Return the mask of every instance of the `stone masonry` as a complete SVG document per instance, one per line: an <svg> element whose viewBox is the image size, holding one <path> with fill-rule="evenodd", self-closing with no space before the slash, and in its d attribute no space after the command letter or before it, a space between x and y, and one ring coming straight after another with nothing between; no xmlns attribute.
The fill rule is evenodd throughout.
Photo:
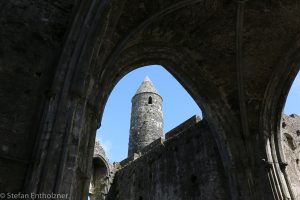
<svg viewBox="0 0 300 200"><path fill-rule="evenodd" d="M288 175L291 182L292 189L297 200L300 199L300 144L300 118L297 114L293 114L289 116L283 115L282 119L281 130L281 143L285 159L286 164L287 162L286 170Z"/></svg>

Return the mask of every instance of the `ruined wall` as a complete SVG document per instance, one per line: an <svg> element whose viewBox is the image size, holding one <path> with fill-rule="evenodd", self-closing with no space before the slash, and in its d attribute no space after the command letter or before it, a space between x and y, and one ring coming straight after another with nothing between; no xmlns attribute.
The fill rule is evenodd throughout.
<svg viewBox="0 0 300 200"><path fill-rule="evenodd" d="M289 116L283 115L282 119L281 138L282 139L281 144L283 148L283 152L285 157L285 161L286 161L288 165L287 164L286 170L290 180L293 191L295 195L296 199L300 199L300 144L300 117L297 115L293 114Z"/></svg>
<svg viewBox="0 0 300 200"><path fill-rule="evenodd" d="M116 173L115 178L107 199L112 200L203 200L208 200L229 199L227 187L225 180L223 169L216 145L205 120L198 122L200 118L194 117L189 120L195 123L184 123L185 126L172 131L172 136L166 135L167 140L159 139L153 143L152 149L144 150L144 155L133 161L121 162L122 168Z"/></svg>
<svg viewBox="0 0 300 200"><path fill-rule="evenodd" d="M114 168L109 162L108 157L107 159L105 151L103 148L100 142L96 140L94 150L93 161L91 173L91 177L89 191L89 196L91 200L101 200L105 199L105 196L107 193L111 184L112 179L114 174L112 173Z"/></svg>

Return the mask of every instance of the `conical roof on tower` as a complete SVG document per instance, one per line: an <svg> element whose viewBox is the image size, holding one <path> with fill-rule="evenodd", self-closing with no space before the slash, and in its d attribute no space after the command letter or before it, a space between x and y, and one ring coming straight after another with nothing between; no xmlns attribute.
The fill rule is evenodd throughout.
<svg viewBox="0 0 300 200"><path fill-rule="evenodd" d="M136 95L143 93L154 93L159 95L160 96L158 92L154 86L152 82L148 76L146 76L143 81L139 88L138 89L135 94Z"/></svg>

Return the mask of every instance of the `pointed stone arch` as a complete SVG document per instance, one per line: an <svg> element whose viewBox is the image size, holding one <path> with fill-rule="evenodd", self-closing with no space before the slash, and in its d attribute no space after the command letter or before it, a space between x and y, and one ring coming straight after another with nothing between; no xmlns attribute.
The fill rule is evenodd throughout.
<svg viewBox="0 0 300 200"><path fill-rule="evenodd" d="M294 39L298 41L291 47L290 51L285 53L273 72L266 91L265 93L263 106L260 120L261 130L264 135L264 140L266 148L266 159L265 161L268 166L269 172L268 170L269 175L273 181L271 182L273 189L274 195L276 194L280 198L287 198L296 199L289 180L289 176L285 170L287 165L281 143L281 123L284 107L288 93L296 76L300 69L300 54L299 41L300 37Z"/></svg>
<svg viewBox="0 0 300 200"><path fill-rule="evenodd" d="M222 162L226 171L232 199L261 199L266 196L266 199L271 199L270 190L271 190L264 167L266 163L261 161L266 158L266 146L270 146L273 154L276 150L274 145L270 145L274 140L280 119L285 94L291 79L293 79L293 70L288 67L274 70L272 77L269 79L270 66L263 65L266 62L275 63L270 57L277 57L269 54L264 57L264 62L254 62L248 65L248 76L255 83L259 81L261 85L249 84L248 91L251 96L253 94L257 98L249 99L249 105L258 105L258 108L249 107L249 121L255 124L250 135L243 136L239 116L238 101L235 82L235 66L234 46L235 46L235 13L236 4L223 1L216 2L213 5L201 4L201 1L180 1L173 4L169 2L161 5L161 10L151 15L151 12L139 13L138 18L131 21L124 18L133 24L118 24L125 4L118 4L115 1L83 2L75 18L57 69L52 89L55 95L46 104L39 131L39 139L46 142L37 142L34 157L39 158L39 162L30 168L26 188L27 191L45 192L50 191L71 193L71 199L81 199L87 188L88 176L86 174L90 167L83 163L91 163L91 149L94 146L95 132L99 120L101 120L104 106L113 87L125 74L138 67L149 64L162 64L179 81L191 95L203 111L212 129L222 157ZM185 45L184 40L180 46L170 44L166 38L159 38L160 29L165 37L172 36L172 33L164 32L156 21L170 18L173 16L167 16L174 11L188 10L190 12L194 9L199 8L198 13L195 17L199 17L194 30L190 30L191 36L201 35L201 38L196 37ZM291 36L283 31L293 27L278 30L272 25L277 22L274 16L267 15L265 11L261 11L260 4L250 3L248 17L253 17L252 13L259 13L254 16L257 21L267 20L271 25L265 29L280 36L281 40L276 40L279 44L258 45L265 42L265 38L259 36L268 34L250 35L258 28L258 33L262 25L259 23L248 24L247 30L249 30L248 44L272 48L259 49L267 54L266 51L276 47L276 53L284 51L280 48L289 44L284 40L286 35ZM296 13L296 9L288 9L283 5L281 7L272 7L274 15L279 15L281 21L287 9ZM245 53L249 61L255 58L257 49L251 51L252 45L249 46L250 53ZM181 32L170 38L186 38ZM146 40L143 36L149 33L154 40ZM72 177L72 185L63 180ZM287 25L294 24L296 28L296 17ZM245 149L245 146L251 146L253 150ZM279 80L283 80L284 84L278 85ZM213 34L219 31L225 35ZM276 92L276 86L279 86L280 92ZM182 16L190 17L183 11ZM125 30L124 27L129 27L132 31ZM213 61L222 60L222 64ZM200 25L204 25L204 28L199 30ZM260 72L260 79L255 72ZM264 84L266 81L267 87L265 91ZM205 13L205 16L196 16ZM61 148L55 148L55 144ZM267 76L260 71L266 72ZM198 7L193 5L199 3ZM190 48L183 48L190 45Z"/></svg>

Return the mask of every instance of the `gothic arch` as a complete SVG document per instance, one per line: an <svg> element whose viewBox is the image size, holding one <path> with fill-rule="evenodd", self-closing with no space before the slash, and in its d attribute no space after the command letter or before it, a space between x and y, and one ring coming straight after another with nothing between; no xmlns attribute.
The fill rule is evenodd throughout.
<svg viewBox="0 0 300 200"><path fill-rule="evenodd" d="M195 101L201 109L210 126L213 131L216 142L218 146L224 168L228 178L229 187L232 192L232 195L236 195L236 175L234 170L233 155L230 148L236 148L233 152L238 152L239 156L243 157L243 148L238 146L235 142L227 138L225 132L230 130L232 135L236 134L238 137L238 132L233 124L230 124L236 122L235 116L231 113L230 109L226 107L227 103L223 101L222 95L212 81L213 79L210 74L203 72L201 76L197 76L197 80L202 82L203 88L198 88L193 84L193 80L185 73L183 69L197 65L189 56L184 54L177 49L169 46L163 46L161 41L160 45L148 41L147 43L137 44L128 48L121 53L119 57L115 58L115 62L109 67L114 70L106 70L106 73L102 74L103 79L98 80L94 90L91 90L90 96L91 98L98 94L91 104L97 104L98 112L101 116L108 97L114 87L121 78L131 71L141 66L156 64L160 64L178 80ZM213 97L208 95L207 90L212 91L213 95L219 96L219 98L214 99L215 102L212 101ZM108 93L99 93L99 88ZM216 105L225 105L221 108ZM232 145L227 145L228 143L232 143Z"/></svg>
<svg viewBox="0 0 300 200"><path fill-rule="evenodd" d="M206 14L205 19L201 19L201 24L197 21L195 29L191 31L197 35L201 35L204 30L198 28L205 23L209 27L214 27L217 16L221 17L219 28L228 34L226 39L219 34L217 38L210 38L210 31L202 34L213 42L207 44L214 53L222 55L219 59L226 62L227 66L212 65L208 61L194 60L188 53L183 53L177 48L171 46L161 38L148 42L157 46L148 45L141 38L146 27L156 23L163 15L165 19L173 10L179 11L187 6L203 1L180 1L173 5L169 2L158 13L150 14L137 20L137 24L131 24L130 31L123 30L122 23L118 24L124 4L118 4L114 1L98 1L94 2L83 2L75 16L72 26L59 62L48 102L46 104L38 132L38 141L49 138L49 142L38 142L34 150L33 158L39 158L39 162L29 169L26 191L45 192L49 191L70 193L72 199L79 199L83 197L88 183L86 173L90 168L83 163L91 163L91 150L94 145L95 131L101 118L105 103L113 87L125 74L139 66L150 64L162 64L183 85L203 111L215 135L229 183L232 199L260 199L265 194L270 197L268 193L269 189L264 172L260 167L261 156L265 157L265 149L258 148L259 156L245 150L244 145L257 144L253 148L269 145L275 139L261 139L265 137L273 137L278 129L279 119L289 84L293 78L293 70L280 71L278 66L264 94L264 103L259 107L261 112L259 116L260 128L257 132L264 132L256 137L250 135L245 138L240 129L239 110L235 102L240 101L235 96L235 74L234 61L235 31L235 15L233 11L236 7L236 2L230 3L223 1L209 1L214 5L207 8L207 4L200 4L199 8L204 9ZM252 2L250 9L254 7L262 18L267 18L265 12L260 10L260 4L256 7L256 2ZM287 85L280 85L281 92L276 91L280 73ZM186 73L184 69L194 69L199 74ZM220 50L213 44L224 40L225 44L221 42ZM72 177L72 186L63 180ZM268 27L272 33L280 34L272 27ZM222 71L234 72L222 77ZM206 46L202 42L201 51L206 52ZM259 180L264 187L257 189ZM221 70L221 78L214 75ZM64 146L56 150L55 145ZM239 6L244 2L236 1ZM115 42L112 37L120 38ZM275 8L274 14L280 14ZM260 164L257 171L255 164ZM119 34L126 34L123 38ZM250 34L249 40L254 37ZM263 66L266 72L268 67ZM252 30L251 23L248 28ZM207 72L208 67L212 72ZM193 6L187 8L192 10ZM262 77L261 82L265 81Z"/></svg>
<svg viewBox="0 0 300 200"><path fill-rule="evenodd" d="M89 190L90 196L93 200L93 195L97 192L99 196L103 195L99 193L103 193L106 194L108 189L107 187L109 184L109 176L111 171L111 167L106 159L101 155L94 155L92 163L92 170L90 187Z"/></svg>
<svg viewBox="0 0 300 200"><path fill-rule="evenodd" d="M300 37L295 38L295 45L282 57L280 62L273 73L264 97L264 103L262 111L260 120L262 133L264 136L264 140L266 148L267 159L266 161L269 168L270 177L273 181L274 195L276 194L279 198L287 198L295 199L291 186L288 175L285 170L287 164L284 157L281 142L281 137L280 133L281 127L281 120L284 107L288 93L296 76L300 69L300 54L299 41Z"/></svg>

